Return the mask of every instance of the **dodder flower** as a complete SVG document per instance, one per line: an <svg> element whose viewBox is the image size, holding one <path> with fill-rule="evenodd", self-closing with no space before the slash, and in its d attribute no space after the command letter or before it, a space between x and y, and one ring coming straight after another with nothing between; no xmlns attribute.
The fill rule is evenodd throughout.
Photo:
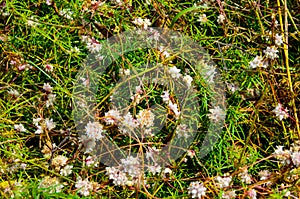
<svg viewBox="0 0 300 199"><path fill-rule="evenodd" d="M207 189L205 188L207 187L204 187L203 183L201 183L197 181L198 182L191 182L188 188L188 195L189 193L192 197L193 198L202 198L200 197L205 196L206 193L205 193Z"/></svg>

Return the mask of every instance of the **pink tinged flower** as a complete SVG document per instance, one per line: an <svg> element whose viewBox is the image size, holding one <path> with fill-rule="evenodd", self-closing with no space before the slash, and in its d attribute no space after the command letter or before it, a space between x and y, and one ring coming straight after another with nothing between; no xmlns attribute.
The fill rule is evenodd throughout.
<svg viewBox="0 0 300 199"><path fill-rule="evenodd" d="M92 184L87 180L89 179L82 180L82 178L81 177L77 177L76 184L75 182L75 187L79 190L79 194L83 195L84 196L88 196L90 195L90 191L94 190L93 189L93 188Z"/></svg>
<svg viewBox="0 0 300 199"><path fill-rule="evenodd" d="M46 4L50 6L51 4L52 6L52 0L46 0Z"/></svg>
<svg viewBox="0 0 300 199"><path fill-rule="evenodd" d="M255 189L252 189L247 192L247 197L248 195L250 199L257 199L257 193Z"/></svg>
<svg viewBox="0 0 300 199"><path fill-rule="evenodd" d="M48 72L52 72L53 70L53 66L49 64L46 64L45 67L45 71Z"/></svg>
<svg viewBox="0 0 300 199"><path fill-rule="evenodd" d="M195 182L191 182L188 188L188 194L191 195L192 198L202 198L200 197L205 196L207 188L205 187L204 187L203 183L201 183L197 181Z"/></svg>
<svg viewBox="0 0 300 199"><path fill-rule="evenodd" d="M280 120L285 119L289 117L288 110L287 108L284 109L282 105L279 103L278 104L273 111L279 119Z"/></svg>
<svg viewBox="0 0 300 199"><path fill-rule="evenodd" d="M51 86L49 83L44 83L43 87L43 91L44 90L49 93L51 93L53 88Z"/></svg>
<svg viewBox="0 0 300 199"><path fill-rule="evenodd" d="M103 126L100 123L96 122L92 122L90 120L88 124L87 124L85 128L87 137L90 138L94 138L92 139L98 140L102 139L104 136L102 134L103 130Z"/></svg>

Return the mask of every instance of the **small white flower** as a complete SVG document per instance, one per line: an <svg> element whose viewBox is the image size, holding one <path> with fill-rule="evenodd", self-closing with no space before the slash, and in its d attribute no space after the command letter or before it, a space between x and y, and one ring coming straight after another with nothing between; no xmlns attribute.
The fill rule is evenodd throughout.
<svg viewBox="0 0 300 199"><path fill-rule="evenodd" d="M159 50L162 54L163 56L167 58L171 56L170 55L167 51L165 47L161 46L160 45Z"/></svg>
<svg viewBox="0 0 300 199"><path fill-rule="evenodd" d="M199 18L200 19L196 20L202 23L206 23L207 21L207 19L206 14L202 14L202 16L201 14Z"/></svg>
<svg viewBox="0 0 300 199"><path fill-rule="evenodd" d="M192 197L193 198L202 198L200 197L205 196L207 188L205 187L204 187L203 183L201 183L197 181L195 182L191 182L188 188L188 195L189 193Z"/></svg>
<svg viewBox="0 0 300 199"><path fill-rule="evenodd" d="M43 129L42 126L37 125L37 131L36 129L35 134L42 134L43 133Z"/></svg>
<svg viewBox="0 0 300 199"><path fill-rule="evenodd" d="M39 25L39 23L35 21L37 21L32 15L27 21L27 25L33 27L37 27L35 26Z"/></svg>
<svg viewBox="0 0 300 199"><path fill-rule="evenodd" d="M180 115L180 111L178 109L178 105L176 103L172 103L172 101L169 101L168 106L174 113L177 119L178 119Z"/></svg>
<svg viewBox="0 0 300 199"><path fill-rule="evenodd" d="M279 35L278 32L275 36L275 43L277 46L281 46L283 43L283 39L282 35Z"/></svg>
<svg viewBox="0 0 300 199"><path fill-rule="evenodd" d="M46 102L46 107L49 108L47 107L52 106L56 98L56 95L51 93L47 95L47 99L48 98Z"/></svg>
<svg viewBox="0 0 300 199"><path fill-rule="evenodd" d="M186 124L181 124L179 125L178 125L175 132L176 132L176 134L179 138L183 137L186 138L190 137L190 133L189 135L190 132Z"/></svg>
<svg viewBox="0 0 300 199"><path fill-rule="evenodd" d="M21 94L16 90L14 89L10 89L8 92L9 95L16 97L17 97Z"/></svg>
<svg viewBox="0 0 300 199"><path fill-rule="evenodd" d="M142 172L141 167L141 163L139 161L138 157L128 156L127 158L123 159L121 159L121 165L123 169L122 170L130 176L133 177L138 177L141 173Z"/></svg>
<svg viewBox="0 0 300 199"><path fill-rule="evenodd" d="M44 90L49 93L51 93L53 88L51 86L49 83L44 83L43 87L43 91Z"/></svg>
<svg viewBox="0 0 300 199"><path fill-rule="evenodd" d="M69 9L64 9L60 11L59 10L59 14L65 18L69 20L73 20L72 14L73 16L73 11Z"/></svg>
<svg viewBox="0 0 300 199"><path fill-rule="evenodd" d="M163 91L163 93L165 94L161 95L161 97L163 101L163 102L168 104L170 100L170 98L169 91Z"/></svg>
<svg viewBox="0 0 300 199"><path fill-rule="evenodd" d="M218 16L217 22L220 24L222 24L225 20L225 16L221 14Z"/></svg>
<svg viewBox="0 0 300 199"><path fill-rule="evenodd" d="M56 123L52 121L54 120L51 118L52 119L47 118L46 117L45 122L46 127L49 131L55 128L56 127Z"/></svg>
<svg viewBox="0 0 300 199"><path fill-rule="evenodd" d="M271 112L274 112L279 119L280 120L288 118L289 114L288 113L288 109L286 108L284 109L282 105L279 103L278 104L274 110Z"/></svg>
<svg viewBox="0 0 300 199"><path fill-rule="evenodd" d="M115 167L106 167L106 171L108 176L109 176L109 179L113 180L113 183L118 186L125 185L128 181L128 179L125 172L122 171Z"/></svg>
<svg viewBox="0 0 300 199"><path fill-rule="evenodd" d="M297 167L299 167L300 165L300 152L293 152L291 155L292 160L294 165Z"/></svg>
<svg viewBox="0 0 300 199"><path fill-rule="evenodd" d="M60 172L61 175L66 176L70 175L72 172L72 170L73 166L71 165L67 165L61 169Z"/></svg>
<svg viewBox="0 0 300 199"><path fill-rule="evenodd" d="M156 164L154 165L149 165L148 167L148 171L152 173L154 176L156 173L160 173L162 168L161 167L160 165Z"/></svg>
<svg viewBox="0 0 300 199"><path fill-rule="evenodd" d="M190 75L185 75L183 78L183 80L190 89L193 79Z"/></svg>
<svg viewBox="0 0 300 199"><path fill-rule="evenodd" d="M15 124L14 127L14 129L20 132L26 132L27 131L26 128L22 125L24 124Z"/></svg>
<svg viewBox="0 0 300 199"><path fill-rule="evenodd" d="M129 76L130 74L130 69L124 69L126 70L121 69L120 72L121 75L124 76Z"/></svg>
<svg viewBox="0 0 300 199"><path fill-rule="evenodd" d="M52 6L52 0L46 0L46 4L50 6L51 4Z"/></svg>
<svg viewBox="0 0 300 199"><path fill-rule="evenodd" d="M181 77L180 71L181 70L176 67L177 66L172 66L174 67L169 68L168 72L170 73L171 77L176 79Z"/></svg>
<svg viewBox="0 0 300 199"><path fill-rule="evenodd" d="M241 174L240 172L239 176L241 179L241 181L247 184L251 184L251 175L249 174L247 169L245 169Z"/></svg>
<svg viewBox="0 0 300 199"><path fill-rule="evenodd" d="M147 29L149 25L150 27L151 23L149 19L143 19L139 17L140 18L135 18L134 21L131 22L138 26L142 27L143 29Z"/></svg>
<svg viewBox="0 0 300 199"><path fill-rule="evenodd" d="M165 168L162 172L162 175L165 179L168 175L169 177L172 173L172 170L169 168Z"/></svg>
<svg viewBox="0 0 300 199"><path fill-rule="evenodd" d="M270 46L272 47L267 47L267 49L263 51L265 53L266 57L271 59L273 60L279 57L278 54L277 56L278 51L276 46Z"/></svg>

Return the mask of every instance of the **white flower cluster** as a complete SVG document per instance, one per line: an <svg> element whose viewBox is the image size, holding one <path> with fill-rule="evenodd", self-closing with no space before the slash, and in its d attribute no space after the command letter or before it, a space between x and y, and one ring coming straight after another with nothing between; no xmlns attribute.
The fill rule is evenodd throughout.
<svg viewBox="0 0 300 199"><path fill-rule="evenodd" d="M281 164L286 165L290 164L292 162L289 160L292 160L293 165L298 168L299 166L300 168L300 145L293 143L289 150L283 150L283 146L277 146L277 147L273 154L274 154L275 158L281 162Z"/></svg>
<svg viewBox="0 0 300 199"><path fill-rule="evenodd" d="M161 46L159 46L159 50L163 56L167 58L171 56L170 55L168 52L165 47Z"/></svg>
<svg viewBox="0 0 300 199"><path fill-rule="evenodd" d="M181 124L179 125L178 125L175 132L176 132L176 134L179 138L183 137L185 138L189 138L190 136L190 131L187 125L185 124Z"/></svg>
<svg viewBox="0 0 300 199"><path fill-rule="evenodd" d="M105 116L104 121L105 121L107 125L111 125L115 124L121 119L121 115L119 111L115 109L113 109L109 110L109 111L105 113Z"/></svg>
<svg viewBox="0 0 300 199"><path fill-rule="evenodd" d="M13 89L10 89L8 92L8 94L14 97L18 97L20 94L17 90Z"/></svg>
<svg viewBox="0 0 300 199"><path fill-rule="evenodd" d="M40 183L39 188L45 188L49 189L49 193L56 193L61 192L61 190L64 186L59 182L58 178L54 177L46 176L46 177L42 179Z"/></svg>
<svg viewBox="0 0 300 199"><path fill-rule="evenodd" d="M272 47L267 47L267 49L263 51L265 53L266 57L266 58L270 58L272 60L276 59L277 57L278 59L278 54L277 56L278 51L276 46L270 46Z"/></svg>
<svg viewBox="0 0 300 199"><path fill-rule="evenodd" d="M43 90L45 90L47 94L46 107L48 108L49 106L53 106L53 104L56 98L56 95L52 93L53 89L53 87L51 87L50 83L44 83L43 88ZM51 72L53 68L53 66L48 64L48 66L51 66L52 67ZM46 66L46 71L47 69L47 64Z"/></svg>
<svg viewBox="0 0 300 199"><path fill-rule="evenodd" d="M124 159L121 159L121 164L120 164L116 167L106 167L107 176L108 175L110 180L113 180L113 183L118 186L131 185L137 183L139 178L142 173L141 167L141 163L139 161L137 157L130 156Z"/></svg>
<svg viewBox="0 0 300 199"><path fill-rule="evenodd" d="M236 198L236 195L235 190L232 190L224 192L222 194L222 199L231 199Z"/></svg>
<svg viewBox="0 0 300 199"><path fill-rule="evenodd" d="M244 169L243 172L239 173L239 177L240 177L242 182L247 184L251 184L252 179L251 181L251 175L249 174L247 169Z"/></svg>
<svg viewBox="0 0 300 199"><path fill-rule="evenodd" d="M144 28L142 29L147 29L151 24L150 20L146 18L147 19L143 19L139 17L140 18L135 18L134 21L131 22L138 26Z"/></svg>
<svg viewBox="0 0 300 199"><path fill-rule="evenodd" d="M253 61L250 62L249 65L250 63L250 68L253 69L258 67L263 68L267 68L268 66L268 62L263 60L262 56L256 56Z"/></svg>
<svg viewBox="0 0 300 199"><path fill-rule="evenodd" d="M68 160L68 158L62 155L59 155L57 156L52 160L51 165L54 166L56 171L60 171L60 169L66 165Z"/></svg>
<svg viewBox="0 0 300 199"><path fill-rule="evenodd" d="M63 9L59 11L60 16L61 16L69 20L73 20L73 17L72 17L74 14L72 10L70 9Z"/></svg>
<svg viewBox="0 0 300 199"><path fill-rule="evenodd" d="M60 174L63 176L67 176L71 174L72 172L72 170L73 166L71 165L67 165L65 166L60 170Z"/></svg>
<svg viewBox="0 0 300 199"><path fill-rule="evenodd" d="M262 170L258 173L258 177L259 176L261 181L262 181L266 180L270 178L272 173L270 171L266 170ZM267 186L272 184L272 182L271 181L267 181L267 182L263 184L263 185Z"/></svg>
<svg viewBox="0 0 300 199"><path fill-rule="evenodd" d="M75 186L78 190L79 188L79 194L83 195L84 196L88 196L90 195L90 191L94 190L93 189L93 187L91 181L90 183L88 179L82 180L82 178L81 177L77 177Z"/></svg>
<svg viewBox="0 0 300 199"><path fill-rule="evenodd" d="M27 131L23 124L15 124L14 127L14 129L20 132L26 132Z"/></svg>
<svg viewBox="0 0 300 199"><path fill-rule="evenodd" d="M206 23L208 19L207 18L206 14L201 14L203 15L200 15L198 20L196 21L199 21L201 23Z"/></svg>
<svg viewBox="0 0 300 199"><path fill-rule="evenodd" d="M178 105L175 103L174 103L171 101L169 91L164 91L163 93L165 94L161 95L161 97L163 100L163 102L167 104L169 108L173 111L177 119L178 119L180 115L180 110L179 112Z"/></svg>
<svg viewBox="0 0 300 199"><path fill-rule="evenodd" d="M89 121L86 126L85 128L87 137L90 138L97 140L96 141L101 139L105 136L102 135L103 129L103 125L102 125L98 122L93 122Z"/></svg>
<svg viewBox="0 0 300 199"><path fill-rule="evenodd" d="M224 120L226 115L225 111L224 110L219 107L221 106L219 106L209 109L210 113L209 115L208 115L211 120L216 121Z"/></svg>
<svg viewBox="0 0 300 199"><path fill-rule="evenodd" d="M280 120L288 118L289 114L288 113L288 109L286 108L284 109L282 105L283 104L278 103L278 104L274 110L273 111L279 119Z"/></svg>
<svg viewBox="0 0 300 199"><path fill-rule="evenodd" d="M221 13L218 17L217 22L220 24L224 23L225 19L226 19L224 15L222 14Z"/></svg>
<svg viewBox="0 0 300 199"><path fill-rule="evenodd" d="M221 188L225 188L229 187L230 184L232 180L232 177L230 176L225 175L224 177L218 176L215 177L215 179L217 182L217 186L219 186Z"/></svg>
<svg viewBox="0 0 300 199"><path fill-rule="evenodd" d="M88 49L91 53L95 53L98 59L100 59L100 60L104 58L96 54L99 53L102 48L102 46L95 38L91 38L88 36L82 36L82 40L85 44L86 42L86 45Z"/></svg>
<svg viewBox="0 0 300 199"><path fill-rule="evenodd" d="M279 35L278 32L275 36L275 43L277 46L281 46L283 44L283 40L282 37L283 39L282 35Z"/></svg>
<svg viewBox="0 0 300 199"><path fill-rule="evenodd" d="M50 131L56 127L56 123L52 121L54 120L52 119L47 118L44 120L41 118L34 118L33 120L33 124L37 127L37 131L36 129L35 134L41 134L46 130Z"/></svg>
<svg viewBox="0 0 300 199"><path fill-rule="evenodd" d="M190 194L192 198L202 198L200 197L205 196L207 188L202 184L204 183L201 183L198 181L194 182L191 182L188 188L188 194Z"/></svg>

